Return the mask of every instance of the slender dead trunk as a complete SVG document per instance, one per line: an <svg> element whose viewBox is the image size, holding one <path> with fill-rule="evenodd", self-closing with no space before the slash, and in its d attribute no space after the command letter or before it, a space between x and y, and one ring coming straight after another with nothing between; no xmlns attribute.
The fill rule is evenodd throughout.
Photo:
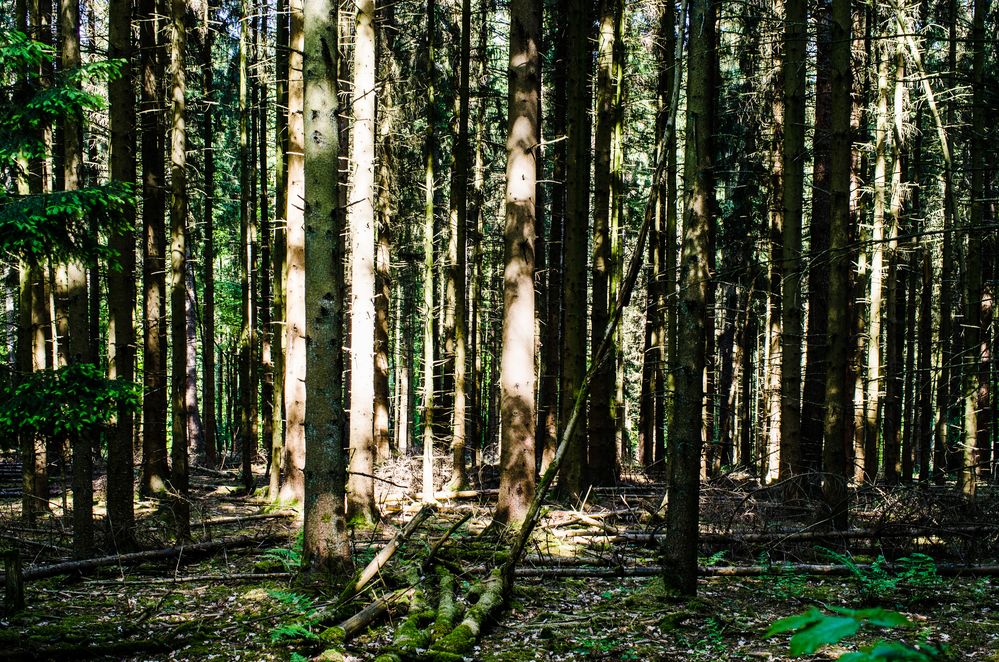
<svg viewBox="0 0 999 662"><path fill-rule="evenodd" d="M213 88L214 84L214 73L212 55L214 36L211 24L215 17L215 7L211 0L204 0L204 8L202 46L202 77L204 102L203 137L204 181L202 271L203 277L202 330L202 370L204 442L205 459L208 466L213 468L218 462L217 454L218 440L218 419L215 412L217 396L215 348L216 342L214 217L215 199L215 160L214 143L215 121Z"/></svg>

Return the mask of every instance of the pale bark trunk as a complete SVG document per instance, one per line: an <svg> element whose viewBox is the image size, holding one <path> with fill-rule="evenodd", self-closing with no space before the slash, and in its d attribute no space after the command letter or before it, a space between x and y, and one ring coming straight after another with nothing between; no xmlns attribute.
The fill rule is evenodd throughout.
<svg viewBox="0 0 999 662"><path fill-rule="evenodd" d="M304 497L306 374L305 233L304 151L306 147L304 123L304 94L303 71L304 27L303 20L304 0L289 0L290 22L288 61L288 128L286 222L285 339L285 373L284 377L286 430L283 463L284 476L281 488L281 500L300 500ZM333 160L330 168L335 169L337 161Z"/></svg>
<svg viewBox="0 0 999 662"><path fill-rule="evenodd" d="M363 0L358 6L354 38L351 156L351 186L348 207L348 221L351 246L350 382L351 404L349 423L349 472L347 480L347 514L349 519L372 523L379 517L375 499L373 474L375 456L373 410L374 392L375 250L374 185L376 116L374 0Z"/></svg>
<svg viewBox="0 0 999 662"><path fill-rule="evenodd" d="M537 159L540 133L540 74L541 6L536 0L513 0L510 12L511 21L509 58L508 131L506 181L506 207L503 293L504 305L502 353L500 362L501 424L500 490L495 516L497 522L515 527L523 523L534 495L535 483L535 422L534 386L536 380L534 360L535 344L534 248Z"/></svg>

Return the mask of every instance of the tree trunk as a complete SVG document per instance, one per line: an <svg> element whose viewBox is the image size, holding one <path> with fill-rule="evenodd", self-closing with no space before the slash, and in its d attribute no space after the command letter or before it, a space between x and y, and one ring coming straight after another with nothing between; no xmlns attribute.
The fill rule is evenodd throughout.
<svg viewBox="0 0 999 662"><path fill-rule="evenodd" d="M435 143L436 102L435 97L435 58L436 0L427 0L427 124L424 146L424 178L425 184L423 246L423 365L422 434L423 454L422 489L424 503L434 502L434 423L435 419L434 368L435 346L434 315L434 181L436 168Z"/></svg>
<svg viewBox="0 0 999 662"><path fill-rule="evenodd" d="M275 146L275 217L271 267L273 282L272 346L275 402L272 412L273 417L269 485L269 495L272 500L279 499L284 456L285 432L285 311L286 256L288 180L287 171L288 145L288 63L289 53L288 42L289 20L287 0L279 0L277 4L275 57L276 61L275 90L276 103Z"/></svg>
<svg viewBox="0 0 999 662"><path fill-rule="evenodd" d="M850 0L832 0L830 63L831 95L830 140L830 258L828 293L828 348L826 352L829 367L826 376L825 415L823 427L823 497L834 529L845 529L848 525L848 509L846 439L849 393L847 389L848 351L850 338L849 283L850 262L847 251L850 240L851 106L852 77L851 58L852 20Z"/></svg>
<svg viewBox="0 0 999 662"><path fill-rule="evenodd" d="M594 85L596 100L595 117L593 195L593 255L591 267L592 302L591 307L591 354L602 339L606 327L609 310L612 259L610 227L611 205L611 150L614 119L614 82L613 75L615 32L618 3L613 0L600 0L597 46L597 71ZM588 447L587 468L590 481L598 485L613 485L617 475L611 402L614 383L614 363L609 359L605 365L601 365L590 396L588 423Z"/></svg>
<svg viewBox="0 0 999 662"><path fill-rule="evenodd" d="M469 96L471 17L471 0L461 0L461 33L458 102L457 141L455 146L452 181L452 230L449 246L451 272L449 278L453 289L454 325L454 402L451 449L452 453L452 469L449 489L457 491L466 487L468 483L465 455L467 414L467 382L466 375L468 342L467 331L466 278L467 256L466 228L467 224L467 193L469 177L469 121L470 101Z"/></svg>
<svg viewBox="0 0 999 662"><path fill-rule="evenodd" d="M801 403L799 397L801 386L801 359L803 316L800 282L803 277L801 259L805 142L805 87L807 31L807 6L805 0L788 0L785 5L784 60L783 64L784 100L784 128L782 156L784 178L782 196L784 219L782 238L782 269L787 286L782 288L781 372L781 477L801 474Z"/></svg>
<svg viewBox="0 0 999 662"><path fill-rule="evenodd" d="M342 404L343 286L344 270L339 235L345 229L339 226L334 211L339 201L338 182L329 176L339 165L338 109L336 52L338 33L330 0L291 0L291 46L302 45L299 74L304 76L288 87L291 98L303 91L304 127L292 116L290 124L290 148L294 150L296 130L313 138L304 143L304 187L305 197L303 225L309 229L301 235L304 251L294 256L292 246L298 245L289 232L289 266L309 264L303 280L304 309L310 311L303 332L308 339L304 390L311 394L303 422L306 437L303 566L311 573L328 579L345 575L350 569L350 550L346 532L344 503L346 458L343 449L346 423ZM373 2L363 3L357 16L367 24L370 37ZM291 66L294 73L296 55L293 49ZM297 199L289 197L289 212Z"/></svg>
<svg viewBox="0 0 999 662"><path fill-rule="evenodd" d="M135 96L131 64L132 52L132 2L128 0L111 0L109 7L109 57L123 59L124 66L121 76L109 82L110 128L110 176L113 181L134 183L136 175L135 142ZM115 277L108 279L109 343L113 376L131 383L135 378L136 235L132 230L112 235L111 246L116 252L120 270ZM117 549L129 550L134 547L133 474L134 413L131 408L123 406L118 409L114 428L108 441L107 490L107 508L110 534ZM126 220L135 223L135 208L128 206Z"/></svg>
<svg viewBox="0 0 999 662"><path fill-rule="evenodd" d="M560 15L566 26L565 38L568 44L567 79L567 96L565 214L562 249L563 257L563 316L560 351L561 361L559 430L564 430L572 413L572 407L586 371L586 296L587 223L589 214L590 165L591 161L589 111L591 100L588 78L592 59L591 42L591 4L586 0L560 0ZM586 437L587 424L584 418L576 428L559 475L560 498L573 500L582 498L586 487L585 471L587 460Z"/></svg>
<svg viewBox="0 0 999 662"><path fill-rule="evenodd" d="M177 540L182 543L190 539L190 507L188 497L188 461L187 410L185 401L187 366L187 333L186 314L187 298L186 275L186 221L188 209L186 174L185 80L186 14L188 7L187 0L171 0L171 88L172 98L170 163L171 167L171 247L170 262L172 367L171 386L172 411L171 482L174 500L173 505Z"/></svg>
<svg viewBox="0 0 999 662"><path fill-rule="evenodd" d="M819 484L822 460L823 408L825 400L825 385L828 366L826 351L827 346L828 294L829 262L826 258L829 246L829 228L831 211L829 194L831 121L831 0L819 0L815 10L816 42L815 118L812 146L813 157L811 215L809 232L808 275L807 279L808 309L806 328L806 361L802 401L801 428L802 468L809 473L809 485L814 487Z"/></svg>
<svg viewBox="0 0 999 662"><path fill-rule="evenodd" d="M259 231L259 261L256 272L259 285L258 311L260 334L260 366L262 370L260 400L260 419L262 423L263 445L267 459L268 473L273 457L275 391L274 378L272 307L273 303L272 276L272 241L268 190L269 186L267 153L268 83L264 75L264 62L268 59L266 51L268 16L268 5L266 0L261 0L256 8L260 15L259 28L256 33L255 60L257 64L257 73L254 90L259 90L255 116L257 129L257 167L254 172L259 174L259 186L258 205L260 222Z"/></svg>
<svg viewBox="0 0 999 662"><path fill-rule="evenodd" d="M165 130L163 114L163 49L158 36L161 19L154 0L142 0L138 5L141 73L142 78L140 111L141 127L143 223L144 227L143 284L145 307L144 315L143 364L144 387L142 435L143 441L143 469L140 490L145 497L162 492L168 479L166 440L167 387L165 358L166 334L165 299L166 294L165 231L165 201L164 152Z"/></svg>
<svg viewBox="0 0 999 662"><path fill-rule="evenodd" d="M676 389L672 428L669 440L670 471L667 528L674 542L668 552L670 562L675 564L675 572L664 576L665 582L685 594L696 594L699 499L703 412L703 379L705 363L707 303L711 241L715 211L713 164L714 88L713 51L716 46L715 8L712 0L695 0L691 2L690 23L692 30L689 46L685 163L685 214L680 266L679 322L675 367Z"/></svg>
<svg viewBox="0 0 999 662"><path fill-rule="evenodd" d="M284 477L281 489L281 500L301 500L304 494L306 388L305 383L306 376L305 231L304 151L306 147L304 123L304 85L302 76L304 39L303 22L304 0L289 0L290 22L288 61L288 125L286 222L285 337L285 373L284 377L286 430L283 461ZM336 161L334 156L330 167L335 169ZM329 38L335 45L337 39Z"/></svg>
<svg viewBox="0 0 999 662"><path fill-rule="evenodd" d="M351 155L351 190L348 206L348 221L351 246L350 384L351 404L349 423L349 472L347 480L347 517L368 524L377 521L379 514L375 503L374 478L375 446L373 420L374 383L375 271L375 250L374 185L376 116L374 0L363 0L358 7L354 37Z"/></svg>
<svg viewBox="0 0 999 662"><path fill-rule="evenodd" d="M540 75L541 5L535 0L512 0L510 12L510 29L507 162L506 175L506 217L504 233L504 299L503 336L500 375L502 425L500 491L495 516L496 522L517 527L523 522L534 495L535 481L535 417L534 404L535 366L534 255L537 158L540 133Z"/></svg>
<svg viewBox="0 0 999 662"><path fill-rule="evenodd" d="M204 167L203 240L202 257L203 290L202 319L202 372L204 447L206 464L211 468L217 465L218 421L215 413L217 396L215 377L216 372L215 349L216 339L214 213L215 200L214 105L214 74L212 55L214 36L211 26L216 14L212 0L204 0L204 9L202 47L202 76L204 103L203 137Z"/></svg>

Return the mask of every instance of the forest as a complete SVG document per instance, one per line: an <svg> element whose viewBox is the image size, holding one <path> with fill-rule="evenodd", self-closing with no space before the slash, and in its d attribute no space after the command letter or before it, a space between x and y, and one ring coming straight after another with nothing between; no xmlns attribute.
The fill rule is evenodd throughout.
<svg viewBox="0 0 999 662"><path fill-rule="evenodd" d="M9 0L0 15L0 547L3 564L0 659L423 661L812 659L853 661L999 659L999 367L994 303L998 281L999 13L988 0Z"/></svg>

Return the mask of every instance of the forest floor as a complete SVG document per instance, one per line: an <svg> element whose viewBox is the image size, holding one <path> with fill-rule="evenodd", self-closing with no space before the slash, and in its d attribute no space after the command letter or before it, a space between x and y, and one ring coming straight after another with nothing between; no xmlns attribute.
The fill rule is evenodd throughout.
<svg viewBox="0 0 999 662"><path fill-rule="evenodd" d="M697 599L679 599L663 589L661 580L653 577L559 577L559 570L649 567L658 563L656 548L612 539L610 532L658 532L661 525L651 516L660 486L634 481L617 489L597 490L582 508L551 507L524 564L548 576L518 578L510 605L490 623L470 659L499 661L600 659L617 660L835 659L841 653L881 638L946 647L952 660L999 660L999 577L937 576L933 563L995 563L999 554L994 527L963 535L954 520L957 506L950 490L870 490L855 492L855 526L881 527L937 524L942 532L900 543L894 538L856 540L838 552L858 563L907 555L924 561L908 573L859 567L855 575L814 577L794 570L793 563L830 563L832 553L817 548L831 541L722 542L704 546L704 566L772 564L775 573L762 577L707 577L700 580ZM76 577L61 576L27 581L26 608L0 617L0 660L56 659L175 660L300 660L319 655L326 647L316 636L385 590L377 582L363 600L335 607L336 593L301 587L289 572L298 559L299 520L264 500L237 497L237 474L195 472L196 541L251 535L261 539L250 547L139 565L111 566ZM477 498L445 501L388 565L384 583L398 582L397 568L418 559L454 525L468 517L443 545L439 561L454 571L460 595L504 558L505 545L487 531L492 497L487 490ZM839 647L827 647L809 658L790 658L787 635L764 637L772 622L815 606L824 608L881 606L903 612L916 626L906 630L865 630ZM714 483L703 495L704 530L737 534L784 531L806 520L775 494L744 480ZM53 497L53 515L28 528L17 521L18 499L0 497L0 542L21 548L26 569L69 558L69 521L63 521L59 497ZM376 529L354 532L353 541L359 566L368 561L420 506L395 494L382 494L385 522ZM339 660L369 660L390 644L401 615L391 614L348 641ZM140 540L145 549L171 546L170 510L163 502L139 501ZM996 524L997 494L984 490L974 511L959 510L961 524Z"/></svg>

